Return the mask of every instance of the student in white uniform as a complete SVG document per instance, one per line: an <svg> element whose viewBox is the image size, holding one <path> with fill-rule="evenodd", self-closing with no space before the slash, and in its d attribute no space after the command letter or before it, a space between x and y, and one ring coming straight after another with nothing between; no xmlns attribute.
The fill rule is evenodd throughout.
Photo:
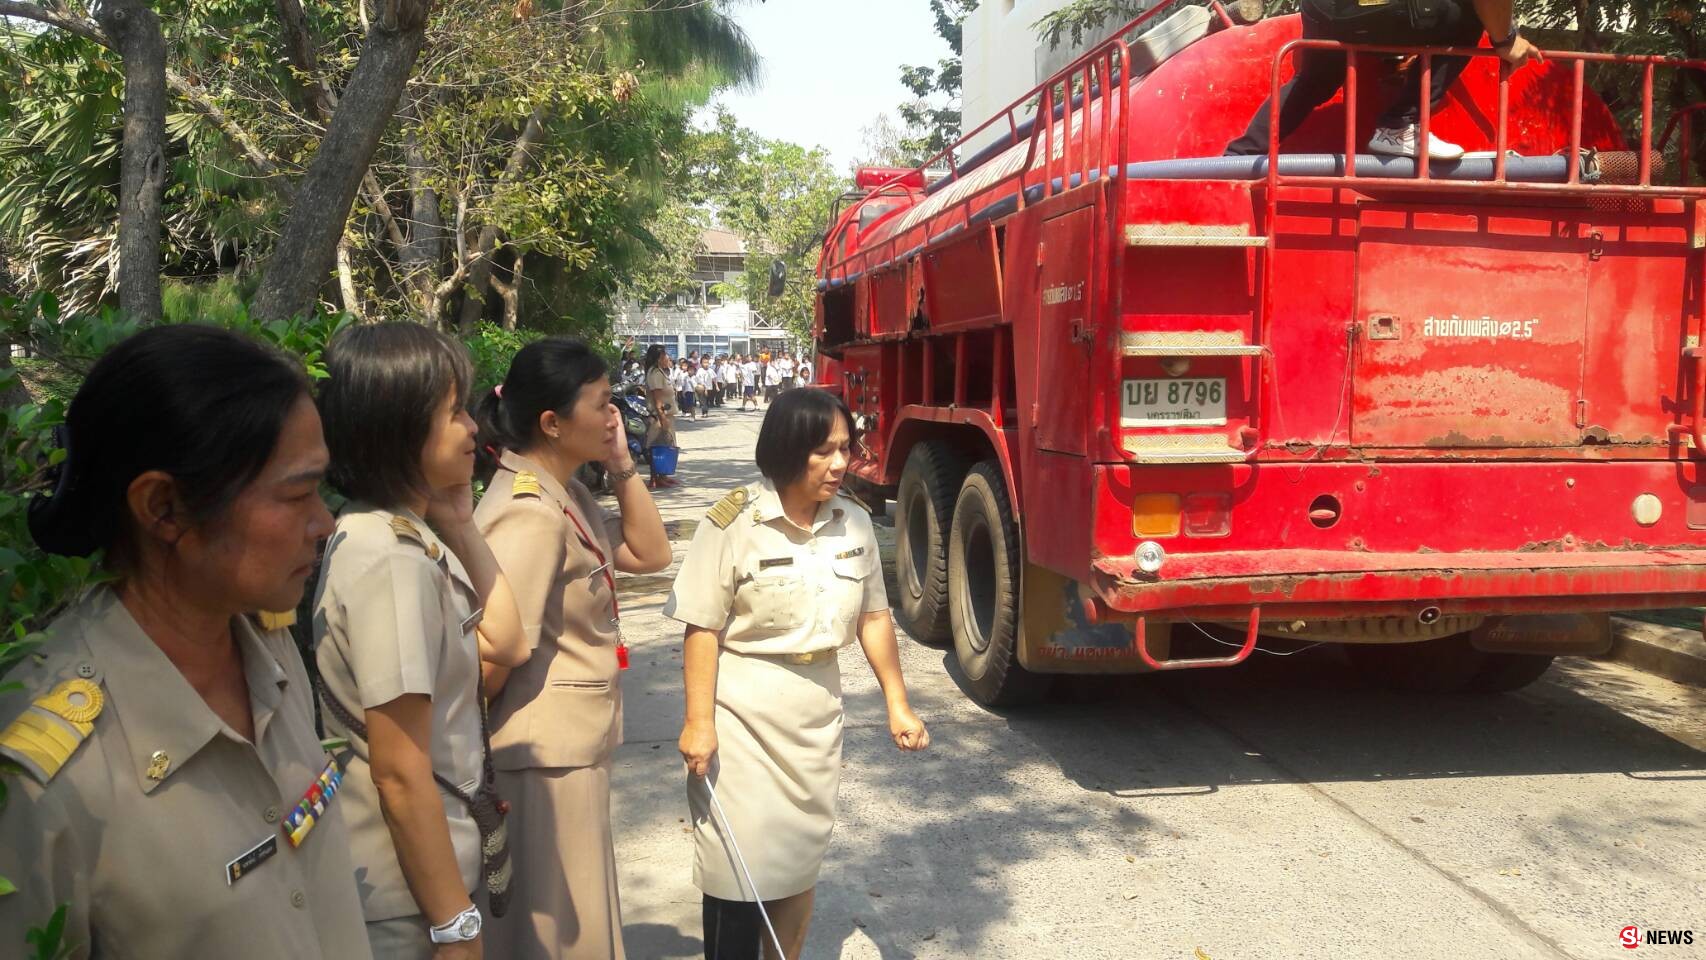
<svg viewBox="0 0 1706 960"><path fill-rule="evenodd" d="M742 395L741 409L745 410L749 402L756 411L758 407L758 396L759 364L755 357L744 357L741 365Z"/></svg>

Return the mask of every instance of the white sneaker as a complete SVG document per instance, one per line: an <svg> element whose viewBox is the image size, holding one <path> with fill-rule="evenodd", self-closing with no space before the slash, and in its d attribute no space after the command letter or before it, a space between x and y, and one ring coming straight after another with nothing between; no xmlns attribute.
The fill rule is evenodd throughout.
<svg viewBox="0 0 1706 960"><path fill-rule="evenodd" d="M1398 128L1378 128L1368 142L1370 153L1414 158L1417 154L1418 124L1413 124ZM1460 146L1440 138L1430 132L1428 151L1429 159L1442 160L1455 160L1463 157L1464 151Z"/></svg>

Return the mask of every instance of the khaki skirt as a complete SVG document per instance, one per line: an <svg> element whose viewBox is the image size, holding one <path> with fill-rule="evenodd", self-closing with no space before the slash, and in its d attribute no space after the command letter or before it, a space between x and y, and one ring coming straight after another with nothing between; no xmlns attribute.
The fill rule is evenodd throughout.
<svg viewBox="0 0 1706 960"><path fill-rule="evenodd" d="M841 759L843 717L838 658L832 657L801 666L776 657L747 656L724 650L719 656L715 722L719 748L709 778L715 788L734 841L713 814L709 794L700 779L689 776L688 791L695 838L694 884L705 894L730 901L777 900L814 888L834 828ZM736 845L752 878L750 885L735 857Z"/></svg>

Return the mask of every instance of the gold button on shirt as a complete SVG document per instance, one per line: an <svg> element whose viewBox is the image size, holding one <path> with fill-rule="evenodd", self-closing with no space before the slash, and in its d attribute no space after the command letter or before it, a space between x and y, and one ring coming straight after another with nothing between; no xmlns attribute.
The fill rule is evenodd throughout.
<svg viewBox="0 0 1706 960"><path fill-rule="evenodd" d="M740 501L738 514L719 505L698 527L663 611L666 617L723 633L722 646L733 652L757 655L805 655L837 649L855 639L859 615L889 608L871 519L863 509L840 495L821 505L810 530L799 527L785 516L775 486L765 481L739 490L724 502ZM733 513L726 527L716 521Z"/></svg>
<svg viewBox="0 0 1706 960"><path fill-rule="evenodd" d="M297 847L292 845L268 811L291 810L317 780L328 759L314 730L310 682L288 631L260 631L246 617L232 621L255 723L252 743L224 724L133 619L109 587L90 592L49 627L41 658L21 664L7 679L23 683L24 690L0 696L0 727L8 727L68 680L98 685L98 709L86 695L84 712L55 708L64 725L56 748L0 749L7 758L56 767L44 782L33 774L6 774L9 798L0 814L0 872L20 889L0 898L0 956L22 955L28 928L44 925L59 903L68 904L64 938L76 956L300 958L369 958L340 792Z"/></svg>

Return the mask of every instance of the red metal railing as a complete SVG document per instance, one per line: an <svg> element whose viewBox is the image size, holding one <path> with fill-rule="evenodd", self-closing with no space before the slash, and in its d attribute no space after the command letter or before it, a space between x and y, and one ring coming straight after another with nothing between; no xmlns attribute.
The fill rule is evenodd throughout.
<svg viewBox="0 0 1706 960"><path fill-rule="evenodd" d="M1653 184L1653 88L1656 68L1706 70L1706 61L1574 51L1542 51L1545 58L1572 64L1572 93L1565 183L1512 182L1506 178L1511 64L1500 62L1493 180L1439 180L1431 177L1427 147L1432 120L1429 90L1434 57L1497 57L1499 52L1486 48L1439 48L1353 45L1328 40L1298 39L1283 45L1275 55L1270 74L1269 142L1265 198L1265 244L1260 291L1253 332L1256 344L1264 342L1274 283L1273 256L1276 243L1279 186L1356 186L1357 178L1356 95L1356 55L1368 53L1419 57L1421 99L1418 120L1416 170L1414 178L1378 179L1380 191L1462 191L1591 196L1706 198L1706 187L1689 186L1690 117L1706 104L1692 104L1673 113L1659 146L1667 146L1672 129L1682 124L1678 184ZM1344 171L1342 176L1286 176L1279 173L1278 99L1282 63L1299 50L1344 51L1346 58L1344 93ZM1609 63L1642 68L1640 140L1636 184L1584 183L1581 178L1581 145L1585 68L1587 63ZM1670 425L1672 437L1689 436L1697 456L1706 454L1706 355L1699 345L1706 330L1696 329L1696 346L1682 350L1683 361L1693 364L1691 423ZM1264 411L1258 400L1258 422ZM1706 316L1696 320L1706 328Z"/></svg>
<svg viewBox="0 0 1706 960"><path fill-rule="evenodd" d="M1430 177L1430 162L1425 150L1419 151L1415 178L1381 181L1382 188L1405 189L1499 191L1574 194L1613 194L1682 197L1706 196L1706 187L1652 184L1651 160L1653 145L1653 87L1655 67L1706 70L1706 61L1669 59L1664 57L1569 51L1543 51L1545 58L1572 63L1572 88L1566 182L1562 183L1513 182L1506 179L1511 66L1501 61L1493 180L1437 180ZM1592 61L1642 67L1642 113L1637 184L1593 184L1581 182L1580 158L1585 66ZM1420 105L1417 143L1426 144L1431 128L1431 104L1426 96L1435 56L1474 58L1497 57L1499 52L1486 48L1440 48L1351 45L1329 40L1301 39L1289 42L1276 53L1270 73L1270 97L1277 103L1282 66L1290 55L1303 49L1346 52L1345 117L1345 174L1339 177L1279 176L1278 109L1270 110L1268 185L1317 185L1341 186L1356 178L1354 158L1357 152L1356 126L1355 54L1391 54L1418 57L1423 95Z"/></svg>
<svg viewBox="0 0 1706 960"><path fill-rule="evenodd" d="M1041 184L1045 198L1072 187L1072 175L1077 173L1079 186L1088 183L1091 171L1114 181L1110 210L1121 210L1128 153L1127 89L1130 81L1130 49L1122 38L1181 2L1170 0L1144 12L1117 31L1112 38L1095 47L919 165L917 172L946 165L956 180L961 176L958 153L969 143L1005 123L1008 140L1016 146L1024 116L1035 106L1034 123L1023 162L1018 172L996 180L938 212L932 221L957 212L962 223L968 222L978 201L1016 182L1017 210L1030 204L1026 193ZM910 171L878 186L839 217L825 236L819 270L826 280L837 274L841 277L894 263L902 235L893 234L880 245L831 260L834 239L856 223L863 205L894 193ZM1234 23L1219 0L1210 0L1210 8L1226 27ZM1042 169L1033 171L1039 146L1045 151ZM1082 110L1078 132L1073 132L1074 118ZM1099 124L1092 128L1091 115L1100 112ZM1057 108L1063 114L1057 122L1053 117ZM1076 89L1081 107L1073 105Z"/></svg>

